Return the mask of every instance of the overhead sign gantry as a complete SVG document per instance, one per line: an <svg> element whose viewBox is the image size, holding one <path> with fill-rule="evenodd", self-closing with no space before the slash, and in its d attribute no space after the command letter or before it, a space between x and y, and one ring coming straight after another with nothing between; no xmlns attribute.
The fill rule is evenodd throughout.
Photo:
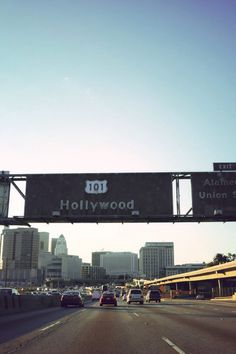
<svg viewBox="0 0 236 354"><path fill-rule="evenodd" d="M236 221L236 171L220 171L210 172L188 172L158 173L112 173L68 174L35 174L15 175L0 171L0 225L29 225L29 223L47 223L112 222L197 222ZM9 217L10 186L15 188L24 200L24 215ZM183 214L181 212L180 183L183 179L188 180L191 187L191 208ZM25 193L20 189L17 184L18 180L25 183Z"/></svg>

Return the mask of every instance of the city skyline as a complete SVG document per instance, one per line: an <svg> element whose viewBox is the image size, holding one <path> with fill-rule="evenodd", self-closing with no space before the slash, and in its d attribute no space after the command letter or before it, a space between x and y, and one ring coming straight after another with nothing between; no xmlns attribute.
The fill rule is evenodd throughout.
<svg viewBox="0 0 236 354"><path fill-rule="evenodd" d="M213 257L218 253L228 254L232 252L222 252L220 251L215 253L212 258L207 260L202 259L197 259L193 260L186 255L186 260L180 261L176 261L175 242L167 239L163 240L158 240L152 239L154 240L144 240L140 247L136 246L131 247L133 250L123 248L117 249L117 245L113 246L111 244L110 248L106 247L99 249L94 249L89 251L86 244L86 250L85 257L83 257L82 253L76 251L80 250L75 248L73 242L73 248L69 249L68 247L68 255L75 256L79 256L82 260L83 263L88 263L92 264L92 253L103 252L107 252L111 253L116 252L132 252L138 255L139 258L141 249L147 245L145 244L154 243L173 243L174 247L174 265L189 264L194 264L207 263L213 260ZM40 234L44 233L48 233L49 235L48 252L52 252L51 247L51 241L56 239L56 241L62 237L65 239L67 247L68 245L68 240L66 236L62 234L56 235L52 235L48 232L42 231L39 226L39 229L32 225L31 229L37 229ZM25 229L25 227L16 226L14 227L10 227L11 230L16 229Z"/></svg>
<svg viewBox="0 0 236 354"><path fill-rule="evenodd" d="M230 0L205 0L126 1L104 0L98 1L68 0L32 2L28 0L13 0L0 3L0 28L2 37L0 78L1 157L0 171L9 171L13 174L157 172L212 172L214 162L235 162L236 142L235 138L236 118L235 98L236 26L235 16L236 4ZM31 224L40 231L50 233L50 237L57 237L62 233L67 240L68 253L78 255L85 261L91 261L91 252L102 250L138 252L145 242L175 242L175 264L210 262L217 253L235 253L236 226L234 222L214 223L97 224ZM11 188L11 205L8 216L23 215L23 200L19 200L16 190ZM189 210L189 185L182 184L181 193L184 203L183 213Z"/></svg>

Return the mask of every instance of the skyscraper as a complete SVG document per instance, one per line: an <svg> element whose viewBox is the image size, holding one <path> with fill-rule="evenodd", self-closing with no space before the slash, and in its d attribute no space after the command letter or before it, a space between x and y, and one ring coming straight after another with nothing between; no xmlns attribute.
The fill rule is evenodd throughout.
<svg viewBox="0 0 236 354"><path fill-rule="evenodd" d="M107 274L111 276L119 276L124 275L122 276L128 275L132 277L137 277L138 275L138 255L134 253L128 252L111 252L101 255L101 261L100 263L101 267L105 268L106 270L106 274Z"/></svg>
<svg viewBox="0 0 236 354"><path fill-rule="evenodd" d="M145 278L148 279L160 278L165 276L165 266L174 266L174 246L173 242L146 242L144 247L140 248L140 262L139 260L140 268L140 275Z"/></svg>
<svg viewBox="0 0 236 354"><path fill-rule="evenodd" d="M3 229L3 247L2 254L3 264L3 268L13 269L37 269L38 265L39 245L39 236L38 229L34 228L18 228L14 229Z"/></svg>
<svg viewBox="0 0 236 354"><path fill-rule="evenodd" d="M54 254L57 256L66 255L68 254L67 244L64 236L62 235L61 234L57 240Z"/></svg>
<svg viewBox="0 0 236 354"><path fill-rule="evenodd" d="M47 232L39 232L40 241L39 246L39 251L41 251L48 252L49 248L49 233Z"/></svg>
<svg viewBox="0 0 236 354"><path fill-rule="evenodd" d="M55 250L57 241L57 238L52 238L51 241L51 250L50 248L51 254L55 255L53 254L55 254Z"/></svg>
<svg viewBox="0 0 236 354"><path fill-rule="evenodd" d="M92 266L100 266L101 256L102 255L110 253L111 252L105 251L95 251L97 252L92 252Z"/></svg>

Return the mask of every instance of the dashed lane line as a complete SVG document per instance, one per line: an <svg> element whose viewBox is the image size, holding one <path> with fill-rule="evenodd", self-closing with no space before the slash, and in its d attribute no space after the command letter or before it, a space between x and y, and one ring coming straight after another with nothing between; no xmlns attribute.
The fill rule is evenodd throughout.
<svg viewBox="0 0 236 354"><path fill-rule="evenodd" d="M40 331L44 331L57 325L61 323L61 321L58 321L48 326L41 329Z"/></svg>
<svg viewBox="0 0 236 354"><path fill-rule="evenodd" d="M62 323L62 321L58 321L54 323L41 329L40 330L40 331L44 331L49 329L61 323ZM83 312L87 310L88 309L83 309L79 312Z"/></svg>
<svg viewBox="0 0 236 354"><path fill-rule="evenodd" d="M167 338L166 337L162 337L163 340L170 346L178 353L180 354L184 354L186 353L182 350Z"/></svg>

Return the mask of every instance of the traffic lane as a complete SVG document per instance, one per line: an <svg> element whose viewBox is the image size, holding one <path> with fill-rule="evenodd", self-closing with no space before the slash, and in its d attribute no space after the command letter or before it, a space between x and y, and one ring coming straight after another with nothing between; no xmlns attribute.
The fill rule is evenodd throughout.
<svg viewBox="0 0 236 354"><path fill-rule="evenodd" d="M57 308L51 308L23 313L0 316L0 344L4 343L8 341L30 332L41 327L59 319L74 313L80 309L76 307L71 307L66 309L59 307Z"/></svg>
<svg viewBox="0 0 236 354"><path fill-rule="evenodd" d="M118 354L122 353L137 354L146 354L147 352L173 354L173 347L175 345L172 341L167 342L168 338L161 336L156 328L151 331L145 322L136 312L136 308L132 308L119 303L118 307L108 306L99 307L99 305L95 304L76 313L72 316L68 316L66 321L56 322L47 328L42 328L28 336L24 336L7 348L5 346L4 350L11 350L13 353L17 348L17 353L27 354L52 353L63 354L67 352L71 354L76 354L80 353L87 354Z"/></svg>
<svg viewBox="0 0 236 354"><path fill-rule="evenodd" d="M137 304L126 305L126 303L119 303L119 308L107 307L100 308L96 305L93 309L88 309L90 312L82 322L86 325L87 319L90 320L89 329L85 327L84 331L80 330L77 322L73 325L79 329L76 336L82 353L101 353L119 353L123 351L131 353L146 353L147 350L156 352L157 348L159 353L168 353L167 345L173 351L182 351L194 353L234 353L235 351L230 340L228 344L224 335L223 336L224 345L222 350L222 343L215 342L215 334L210 337L206 330L200 332L194 323L194 319L198 314L203 319L209 316L212 318L213 307L209 308L210 314L206 314L205 305L198 303L192 304L189 302L163 302L160 304L135 305ZM34 350L39 353L43 345L42 338L44 335L56 332L60 326L65 326L65 321L62 323L57 321L50 326L43 328L30 338L35 342L39 341L39 349L34 348L35 344L29 350L30 354ZM60 346L55 352L59 352L62 347L62 353L67 350L69 353L77 352L79 346L71 347L69 342L73 342L73 337L69 328L69 334L67 331L56 339L56 343L60 343ZM45 353L48 347L50 352L54 353L54 346L50 347L50 343L46 343ZM106 317L94 316L91 317L91 311L106 315ZM61 346L62 337L65 346L64 340L68 337L69 343L64 347ZM191 319L192 323L186 322L186 317ZM27 340L20 343L24 346ZM22 353L26 353L26 348L24 348ZM202 320L200 326L200 330L202 330ZM122 348L123 340L126 344ZM69 315L67 322L71 320ZM234 308L229 308L230 312ZM124 316L120 316L123 311ZM84 315L81 311L80 316ZM115 317L111 316L112 312Z"/></svg>
<svg viewBox="0 0 236 354"><path fill-rule="evenodd" d="M172 314L189 316L196 320L204 320L204 322L211 322L209 323L215 322L216 327L222 327L220 323L224 319L224 327L230 332L235 325L236 315L236 311L235 304L226 305L224 304L219 304L213 303L209 301L208 302L188 301L178 301L174 300L174 301L165 302L165 306L159 308L164 311L169 312ZM214 321L214 319L219 320L219 321Z"/></svg>
<svg viewBox="0 0 236 354"><path fill-rule="evenodd" d="M200 304L196 302L168 301L157 305L151 304L140 306L136 309L137 313L147 324L151 329L157 327L161 320L160 334L164 328L164 335L168 338L184 351L198 354L200 353L235 353L236 335L236 315L233 304L231 307L211 305L210 303Z"/></svg>

